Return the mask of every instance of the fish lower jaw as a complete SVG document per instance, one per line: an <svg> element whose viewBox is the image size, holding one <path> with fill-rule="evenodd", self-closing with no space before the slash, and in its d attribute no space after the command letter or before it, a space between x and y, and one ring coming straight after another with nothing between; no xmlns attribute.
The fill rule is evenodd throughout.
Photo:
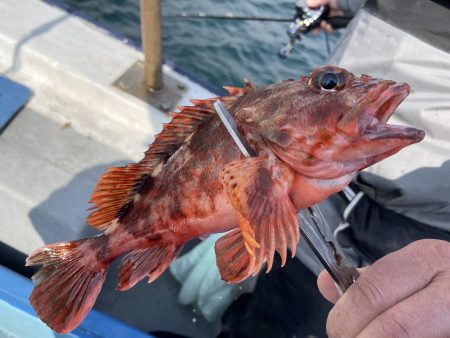
<svg viewBox="0 0 450 338"><path fill-rule="evenodd" d="M380 139L392 140L396 139L411 140L406 144L404 146L421 141L425 135L424 131L410 127L398 125L386 124L378 123L374 122L370 127L366 129L365 133L363 134L363 138L369 141L372 140L382 140Z"/></svg>
<svg viewBox="0 0 450 338"><path fill-rule="evenodd" d="M402 150L405 146L398 146L387 151L371 157L367 159L366 160L362 166L357 171L361 171L372 165L381 161L393 155Z"/></svg>

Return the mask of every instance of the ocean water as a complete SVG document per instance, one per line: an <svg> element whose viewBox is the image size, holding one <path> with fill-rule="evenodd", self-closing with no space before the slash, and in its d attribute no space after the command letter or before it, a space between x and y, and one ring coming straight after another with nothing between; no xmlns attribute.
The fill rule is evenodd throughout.
<svg viewBox="0 0 450 338"><path fill-rule="evenodd" d="M266 22L196 19L163 19L163 47L164 57L203 80L217 87L225 85L241 85L245 76L257 85L272 83L283 79L297 78L325 62L327 53L324 34L309 34L292 52L290 58L283 60L277 56L278 49L289 40L286 33L288 22ZM245 1L237 0L162 0L162 8L163 16L183 12L197 12L202 11L209 14L223 14L230 12L239 15L281 16L286 17L293 16L295 11L295 0L249 0ZM87 16L134 41L140 42L139 0L61 0L75 10ZM329 38L332 47L336 42L339 34L331 34Z"/></svg>

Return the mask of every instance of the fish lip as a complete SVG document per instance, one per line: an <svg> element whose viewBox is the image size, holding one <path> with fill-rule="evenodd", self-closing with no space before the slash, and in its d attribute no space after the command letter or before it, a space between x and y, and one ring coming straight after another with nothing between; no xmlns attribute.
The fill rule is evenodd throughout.
<svg viewBox="0 0 450 338"><path fill-rule="evenodd" d="M360 133L364 134L367 128L381 124L386 124L389 119L400 104L410 93L410 86L405 83L398 83L391 81L383 81L381 84L372 90L372 96L376 96L372 102L368 104L360 115Z"/></svg>
<svg viewBox="0 0 450 338"><path fill-rule="evenodd" d="M405 83L394 83L388 86L381 94L381 96L387 96L387 98L378 108L375 116L381 123L386 123L390 117L391 117L395 110L400 104L410 93L410 86Z"/></svg>
<svg viewBox="0 0 450 338"><path fill-rule="evenodd" d="M386 138L409 139L413 142L418 142L424 138L424 131L405 126L393 125L386 124L400 103L410 94L410 86L405 83L398 83L391 81L387 81L382 83L379 87L374 89L374 95L376 98L369 104L361 115L361 128L360 132L363 137L367 139L381 139Z"/></svg>
<svg viewBox="0 0 450 338"><path fill-rule="evenodd" d="M363 90L368 93L355 103L352 103L353 107L350 111L342 116L338 123L338 128L349 135L359 137L363 136L367 129L375 126L380 123L385 124L398 106L410 93L410 88L408 84L404 83L397 83L393 81L385 80L376 80L362 84Z"/></svg>

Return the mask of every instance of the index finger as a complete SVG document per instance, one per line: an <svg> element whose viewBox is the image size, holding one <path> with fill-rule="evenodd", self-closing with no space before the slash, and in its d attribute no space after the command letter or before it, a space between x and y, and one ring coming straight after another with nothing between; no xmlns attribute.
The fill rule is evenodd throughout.
<svg viewBox="0 0 450 338"><path fill-rule="evenodd" d="M368 268L337 302L329 315L327 323L327 331L330 337L354 337L375 318L384 311L406 298L424 288L443 267L433 247L438 241L422 240L414 243L381 259Z"/></svg>
<svg viewBox="0 0 450 338"><path fill-rule="evenodd" d="M321 294L325 298L330 302L334 304L338 301L341 296L338 290L335 282L327 271L323 269L320 273L317 278L317 285ZM360 274L368 268L360 268L357 269Z"/></svg>
<svg viewBox="0 0 450 338"><path fill-rule="evenodd" d="M306 3L307 6L311 8L313 8L322 5L328 4L330 0L307 0Z"/></svg>
<svg viewBox="0 0 450 338"><path fill-rule="evenodd" d="M317 7L321 5L328 5L332 8L336 8L336 0L307 0L306 3L307 6L311 8Z"/></svg>

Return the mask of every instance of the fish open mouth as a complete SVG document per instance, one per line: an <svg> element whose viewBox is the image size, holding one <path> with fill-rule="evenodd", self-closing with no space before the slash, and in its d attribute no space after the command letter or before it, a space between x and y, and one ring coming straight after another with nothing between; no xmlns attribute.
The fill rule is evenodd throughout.
<svg viewBox="0 0 450 338"><path fill-rule="evenodd" d="M398 83L387 81L374 90L375 99L362 111L359 122L360 132L366 139L380 139L387 138L408 139L414 142L418 142L424 138L424 132L420 130L411 127L387 124L387 122L396 109L400 104L410 93L410 88L408 84L404 83Z"/></svg>
<svg viewBox="0 0 450 338"><path fill-rule="evenodd" d="M387 157L392 155L407 146L421 141L425 135L424 131L406 126L387 124L387 122L396 109L400 104L410 93L410 88L408 84L404 83L396 83L392 81L378 81L370 83L366 83L366 94L353 108L349 113L343 116L339 122L338 127L345 132L348 138L349 142L333 154L333 159L339 162L346 162L348 170L361 170L374 163L378 162Z"/></svg>

